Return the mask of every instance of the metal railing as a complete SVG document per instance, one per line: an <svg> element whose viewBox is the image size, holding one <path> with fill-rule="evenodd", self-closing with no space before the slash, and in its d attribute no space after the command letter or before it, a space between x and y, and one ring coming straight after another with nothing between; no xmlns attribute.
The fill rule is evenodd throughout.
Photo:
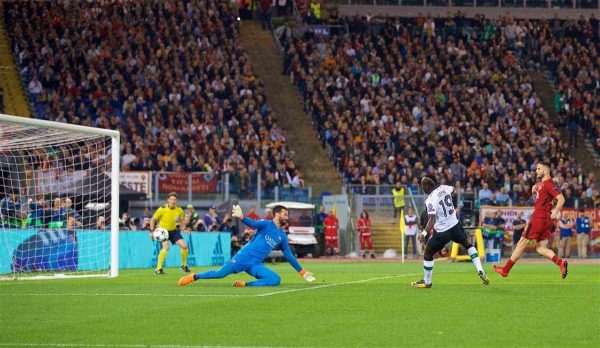
<svg viewBox="0 0 600 348"><path fill-rule="evenodd" d="M138 179L128 181L125 177L127 171L121 177L121 183L128 188L146 193L152 204L165 201L169 192L176 192L180 200L189 202L206 201L221 202L231 199L257 201L258 205L271 201L286 201L309 202L312 197L312 187L294 188L287 184L277 186L273 185L263 185L263 180L258 173L248 174L241 174L237 172L213 173L203 172L185 173L163 172L135 172L148 174L149 178L145 184Z"/></svg>

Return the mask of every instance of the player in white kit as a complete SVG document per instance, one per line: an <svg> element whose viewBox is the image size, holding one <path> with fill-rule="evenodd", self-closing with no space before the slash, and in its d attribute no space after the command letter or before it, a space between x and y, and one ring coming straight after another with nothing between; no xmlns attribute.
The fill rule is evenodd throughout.
<svg viewBox="0 0 600 348"><path fill-rule="evenodd" d="M419 240L422 244L426 243L424 253L424 279L410 283L412 286L418 288L432 288L432 274L434 263L433 255L442 249L449 241L453 241L463 246L467 251L472 261L478 272L478 276L485 286L489 284L487 276L483 270L479 256L457 218L452 195L455 191L454 187L443 185L438 186L434 175L427 175L422 178L421 183L422 189L428 196L425 203L428 215L428 221L426 226L419 236ZM429 239L429 238L431 230L434 230Z"/></svg>

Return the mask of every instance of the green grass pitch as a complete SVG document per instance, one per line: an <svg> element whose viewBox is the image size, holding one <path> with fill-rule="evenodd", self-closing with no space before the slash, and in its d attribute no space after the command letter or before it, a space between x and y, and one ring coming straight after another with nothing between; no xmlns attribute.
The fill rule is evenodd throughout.
<svg viewBox="0 0 600 348"><path fill-rule="evenodd" d="M504 279L493 272L489 263L484 266L491 280L490 286L482 286L471 263L435 262L432 289L412 289L409 282L422 278L422 263L366 262L317 262L303 263L317 278L317 283L307 284L286 262L268 266L282 275L282 286L267 288L232 288L235 279L250 280L246 274L233 275L221 280L199 281L181 289L175 285L182 272L178 269L166 269L166 276L154 276L151 270L126 270L117 279L72 279L0 282L0 347L190 347L197 346L322 347L600 347L600 264L571 264L567 279L561 280L558 268L549 262L536 264L517 263L509 278Z"/></svg>

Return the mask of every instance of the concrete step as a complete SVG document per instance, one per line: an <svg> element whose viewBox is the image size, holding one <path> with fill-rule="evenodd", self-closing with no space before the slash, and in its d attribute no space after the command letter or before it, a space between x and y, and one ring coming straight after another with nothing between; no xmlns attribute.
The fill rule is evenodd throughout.
<svg viewBox="0 0 600 348"><path fill-rule="evenodd" d="M3 21L0 21L0 85L3 90L4 96L5 112L8 114L20 116L31 117L31 112L29 103L25 94L12 52L8 43L8 38L6 34Z"/></svg>
<svg viewBox="0 0 600 348"><path fill-rule="evenodd" d="M284 131L289 149L294 152L293 159L303 174L307 186L311 186L313 190L313 196L319 196L321 192L325 191L336 194L341 192L343 183L331 160L318 139L318 135L312 124L312 120L304 111L304 103L300 99L296 86L291 84L289 76L281 75L283 56L277 52L277 47L270 32L262 30L260 23L251 21L245 21L241 23L240 38L245 49L249 54L254 72L264 84L267 97L267 102L275 112L278 124Z"/></svg>

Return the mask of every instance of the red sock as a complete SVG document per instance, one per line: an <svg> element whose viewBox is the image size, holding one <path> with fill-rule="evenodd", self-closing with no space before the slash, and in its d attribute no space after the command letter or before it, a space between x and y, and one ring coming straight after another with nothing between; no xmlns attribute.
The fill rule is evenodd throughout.
<svg viewBox="0 0 600 348"><path fill-rule="evenodd" d="M515 263L515 262L512 261L512 259L509 259L505 266L504 265L503 270L507 273L509 272Z"/></svg>
<svg viewBox="0 0 600 348"><path fill-rule="evenodd" d="M555 254L552 258L552 261L557 265L560 267L562 265L563 261L563 260L556 255Z"/></svg>

